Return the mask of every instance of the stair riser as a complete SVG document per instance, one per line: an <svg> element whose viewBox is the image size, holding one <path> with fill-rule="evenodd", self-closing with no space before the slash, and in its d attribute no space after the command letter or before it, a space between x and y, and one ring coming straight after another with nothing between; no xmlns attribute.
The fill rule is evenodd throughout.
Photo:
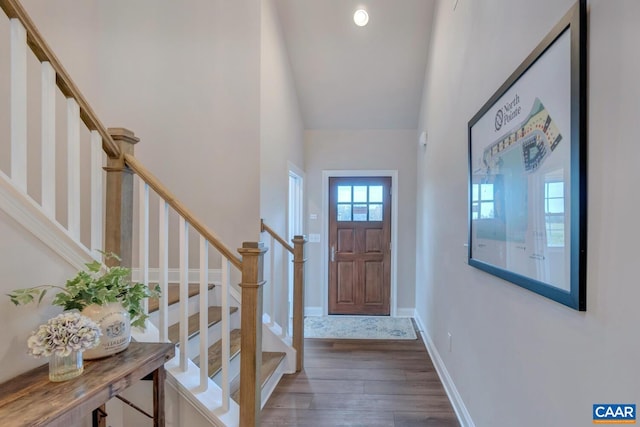
<svg viewBox="0 0 640 427"><path fill-rule="evenodd" d="M189 339L187 346L187 353L188 357L192 359L199 355L200 347L200 335L198 334ZM221 339L222 335L222 329L221 322L213 325L208 328L208 340L209 346ZM230 320L230 329L236 329L240 327L240 319L239 312L231 313Z"/></svg>
<svg viewBox="0 0 640 427"><path fill-rule="evenodd" d="M240 372L240 352L236 356L231 358L229 366L230 366L229 381L232 382L239 376ZM218 386L222 387L222 371L220 370L217 374L212 377L212 379Z"/></svg>
<svg viewBox="0 0 640 427"><path fill-rule="evenodd" d="M180 304L176 303L168 307L168 324L171 325L178 323L180 315ZM191 314L199 312L200 295L196 295L188 298L188 308L189 314ZM218 299L214 288L208 291L209 305L213 306L217 304ZM156 311L150 314L150 318L151 322L158 326L159 322L159 311Z"/></svg>
<svg viewBox="0 0 640 427"><path fill-rule="evenodd" d="M261 408L264 406L275 389L282 377L285 372L285 361L283 360L279 365L275 372L271 375L265 384L263 384L261 391Z"/></svg>

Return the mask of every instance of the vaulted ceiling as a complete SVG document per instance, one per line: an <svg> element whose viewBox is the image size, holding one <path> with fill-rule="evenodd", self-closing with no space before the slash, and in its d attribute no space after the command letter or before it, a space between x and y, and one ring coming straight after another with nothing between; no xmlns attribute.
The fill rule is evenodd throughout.
<svg viewBox="0 0 640 427"><path fill-rule="evenodd" d="M275 0L290 60L304 122L307 129L417 129L431 29L434 0ZM369 14L369 24L364 27L355 26L352 15L358 8L364 8Z"/></svg>

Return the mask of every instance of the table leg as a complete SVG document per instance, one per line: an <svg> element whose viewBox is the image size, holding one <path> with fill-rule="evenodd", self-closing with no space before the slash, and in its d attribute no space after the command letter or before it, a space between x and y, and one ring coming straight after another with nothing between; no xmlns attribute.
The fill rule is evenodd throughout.
<svg viewBox="0 0 640 427"><path fill-rule="evenodd" d="M165 390L164 390L166 374L164 365L162 365L153 372L153 387L154 423L154 427L165 427Z"/></svg>
<svg viewBox="0 0 640 427"><path fill-rule="evenodd" d="M92 412L92 427L106 427L106 416L107 418L106 409L106 405L103 404Z"/></svg>

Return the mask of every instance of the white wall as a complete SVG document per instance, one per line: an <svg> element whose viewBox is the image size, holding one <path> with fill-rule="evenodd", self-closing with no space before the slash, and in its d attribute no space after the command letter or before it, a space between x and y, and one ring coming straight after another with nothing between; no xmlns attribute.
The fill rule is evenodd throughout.
<svg viewBox="0 0 640 427"><path fill-rule="evenodd" d="M47 359L37 359L27 354L27 338L41 324L62 311L61 307L54 307L49 304L55 292L46 297L41 306L35 303L24 306L14 306L5 294L15 289L51 284L60 285L75 274L76 270L8 216L0 209L0 267L2 279L0 283L0 341L4 344L0 345L0 363L3 367L0 371L0 383L32 368L47 363Z"/></svg>
<svg viewBox="0 0 640 427"><path fill-rule="evenodd" d="M273 0L261 0L261 41L260 64L260 214L262 219L288 242L292 236L288 236L288 173L290 163L300 169L304 169L303 146L303 125L288 55ZM265 300L265 310L271 314L271 286L277 286L274 290L277 295L286 294L288 285L284 273L284 268L276 268L272 277L270 257L274 256L274 266L283 266L284 252L279 244L271 245L269 236L265 233L261 238L269 249L265 263L265 276L271 283L267 283L264 294ZM283 317L287 311L282 303ZM283 298L275 298L279 303ZM278 305L274 310L281 311Z"/></svg>
<svg viewBox="0 0 640 427"><path fill-rule="evenodd" d="M105 125L112 127L128 127L142 140L136 147L136 156L233 250L244 241L258 239L260 210L260 116L260 0L224 1L189 0L180 2L148 0L83 1L63 0L54 3L35 0L25 0L25 7Z"/></svg>
<svg viewBox="0 0 640 427"><path fill-rule="evenodd" d="M0 331L0 362L4 368L0 372L0 383L34 367L47 363L47 359L37 359L28 355L26 342L32 331L55 315L61 312L62 308L49 305L55 294L51 290L40 305L34 303L26 306L15 307L5 295L14 289L46 285L62 285L76 273L76 269L4 212L0 210L0 319L3 327ZM38 202L41 198L40 149L40 93L41 87L40 64L30 52L27 56L28 104L28 171L28 194ZM9 20L0 12L0 92L2 101L0 105L0 158L0 169L10 175L9 158L9 137L10 131L9 118ZM56 206L58 222L66 225L66 148L60 143L57 148L57 197ZM83 9L74 17L78 20L62 21L70 24L61 26L59 34L61 38L69 37L74 31L83 31L91 16L90 11ZM56 127L59 141L66 141L66 104L62 96L58 95L56 101L57 114ZM64 47L83 52L98 39L91 33L87 32L85 37L72 39L72 43ZM90 240L87 231L89 224L87 207L88 197L81 200L81 240L88 245ZM94 80L93 65L88 61L78 61L78 72L86 76L85 85ZM81 190L86 193L89 173L83 166L81 177L82 183ZM49 17L52 21L62 17L63 11L52 7ZM85 161L88 157L88 144L80 148ZM84 131L80 133L82 143L88 142L88 132ZM61 56L69 50L63 49Z"/></svg>
<svg viewBox="0 0 640 427"><path fill-rule="evenodd" d="M418 220L416 308L476 426L575 426L591 424L593 403L638 403L640 387L637 381L640 346L636 338L640 315L636 302L640 299L636 267L638 193L635 183L640 147L635 140L640 96L640 58L635 54L640 33L636 20L640 13L640 4L634 0L590 1L589 72L589 124L587 313L580 313L466 265L467 217L467 122L572 5L572 0L517 1L499 0L488 2L460 1L454 11L451 1L438 1L430 56L427 68L420 127L429 130L429 145L425 154L418 157ZM449 352L447 332L453 335Z"/></svg>
<svg viewBox="0 0 640 427"><path fill-rule="evenodd" d="M322 170L398 170L398 189L393 191L394 197L398 197L398 286L397 305L399 309L411 309L415 307L414 298L415 268L415 216L416 166L415 159L418 148L416 130L390 130L334 131L310 130L305 132L305 152L307 203L307 215L317 214L317 220L307 220L307 233L321 234L326 213L322 211ZM307 243L306 248L307 257L305 307L322 308L323 300L323 275L321 261L321 243Z"/></svg>
<svg viewBox="0 0 640 427"><path fill-rule="evenodd" d="M303 143L303 125L288 55L273 0L262 0L261 26L260 87L260 171L261 215L269 225L282 235L286 236L288 200L288 172L290 163L300 169L304 170Z"/></svg>

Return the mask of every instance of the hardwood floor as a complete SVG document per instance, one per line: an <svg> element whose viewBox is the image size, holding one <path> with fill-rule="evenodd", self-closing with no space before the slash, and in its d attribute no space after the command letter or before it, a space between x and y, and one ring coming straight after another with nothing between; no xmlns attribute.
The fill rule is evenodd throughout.
<svg viewBox="0 0 640 427"><path fill-rule="evenodd" d="M420 426L441 427L460 426L422 341L418 340L389 341L310 339L305 339L305 370L297 374L285 375L263 409L261 426L317 426L416 427Z"/></svg>

